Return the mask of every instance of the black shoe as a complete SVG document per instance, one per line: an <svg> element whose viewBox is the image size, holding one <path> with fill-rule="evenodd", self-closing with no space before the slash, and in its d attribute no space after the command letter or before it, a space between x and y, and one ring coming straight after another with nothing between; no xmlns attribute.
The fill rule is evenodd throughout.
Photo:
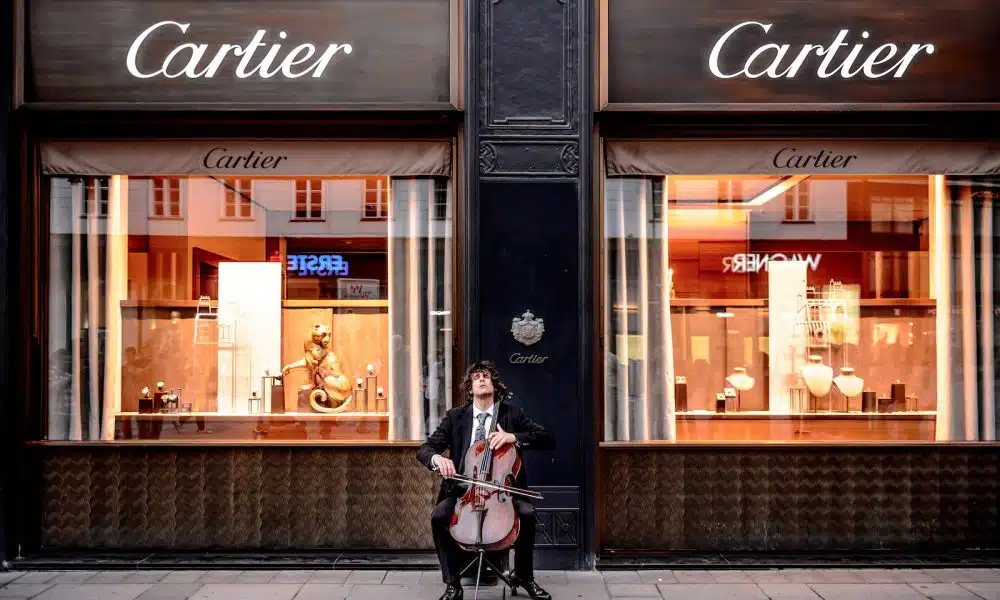
<svg viewBox="0 0 1000 600"><path fill-rule="evenodd" d="M545 590L538 585L534 580L528 581L522 581L514 573L509 576L512 589L512 595L515 596L518 594L518 587L522 587L531 599L535 600L551 600L552 596Z"/></svg>
<svg viewBox="0 0 1000 600"><path fill-rule="evenodd" d="M462 600L464 596L464 591L461 585L448 584L444 593L438 600Z"/></svg>

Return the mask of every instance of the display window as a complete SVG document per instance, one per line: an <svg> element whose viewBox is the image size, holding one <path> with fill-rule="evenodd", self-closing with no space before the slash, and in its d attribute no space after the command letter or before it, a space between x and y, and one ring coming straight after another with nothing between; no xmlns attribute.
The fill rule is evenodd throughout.
<svg viewBox="0 0 1000 600"><path fill-rule="evenodd" d="M48 366L46 429L48 440L420 440L452 403L452 330L453 206L449 142L419 146L385 144L290 144L237 151L233 144L152 144L58 144L43 148L42 194L47 236L45 320Z"/></svg>
<svg viewBox="0 0 1000 600"><path fill-rule="evenodd" d="M989 167L970 163L968 150L951 156L938 147L889 148L860 144L858 151L792 151L791 147L823 144L741 143L725 155L726 144L623 144L609 149L609 176L605 179L602 250L604 281L604 440L609 441L675 440L701 442L842 441L945 441L990 439L996 426L995 336L994 235L996 179L974 173ZM941 174L912 173L934 167L940 161ZM957 163L970 174L945 174ZM932 156L921 165L921 152Z"/></svg>

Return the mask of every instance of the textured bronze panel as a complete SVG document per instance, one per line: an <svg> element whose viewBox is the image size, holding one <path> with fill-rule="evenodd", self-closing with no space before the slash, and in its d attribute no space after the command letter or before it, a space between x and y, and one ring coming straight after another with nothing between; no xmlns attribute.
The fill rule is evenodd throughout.
<svg viewBox="0 0 1000 600"><path fill-rule="evenodd" d="M105 448L41 448L43 469L42 544L48 549L294 549L327 548L432 549L429 519L437 489L438 479L415 461L413 448L235 448L135 447L109 446Z"/></svg>
<svg viewBox="0 0 1000 600"><path fill-rule="evenodd" d="M205 2L201 0L33 0L28 3L27 81L29 101L95 103L213 103L219 108L242 103L293 105L341 103L447 103L450 96L450 4L448 0L255 0ZM257 48L250 70L260 64L274 43L282 46L271 66L276 68L298 44L311 43L317 48L311 58L291 70L298 75L332 44L352 44L352 53L338 52L319 78L311 75L291 78L280 74L263 78L257 73L241 78L237 67L240 59L230 52L213 77L167 77L157 74L172 51L183 43L207 44L198 72L208 65L222 44L248 45L258 30L264 30L263 45ZM127 57L134 40L146 29L163 20L190 24L186 34L173 24L156 30L143 44L137 56L137 68L147 79L129 74ZM184 49L171 61L169 72L174 76L192 56Z"/></svg>
<svg viewBox="0 0 1000 600"><path fill-rule="evenodd" d="M852 448L805 448L777 447L713 449L682 447L647 449L605 448L605 487L602 543L603 549L639 550L768 551L844 549L861 550L942 550L1000 546L1000 524L998 520L1000 453L995 446L965 447L939 447L913 448L862 447Z"/></svg>
<svg viewBox="0 0 1000 600"><path fill-rule="evenodd" d="M991 0L957 0L945 3L934 0L842 0L838 3L797 0L764 3L753 0L702 0L698 2L665 2L661 0L607 0L609 28L607 71L608 99L610 103L687 103L696 104L761 103L876 103L997 102L1000 98L1000 84L982 75L993 70L999 48L1000 5ZM766 44L790 44L779 71L790 65L804 44L829 45L841 30L847 30L845 42L834 55L832 66L840 66L849 55L848 47L864 44L853 71L881 44L894 43L906 49L912 44L934 43L934 53L916 58L901 77L866 78L862 73L846 79L841 76L821 77L816 72L823 59L813 53L794 77L717 77L709 70L709 57L717 40L735 25L751 21L773 26L766 34L758 25L742 29L727 41L719 63L724 74L738 74L754 51ZM763 71L776 55L771 46L753 64L754 75Z"/></svg>

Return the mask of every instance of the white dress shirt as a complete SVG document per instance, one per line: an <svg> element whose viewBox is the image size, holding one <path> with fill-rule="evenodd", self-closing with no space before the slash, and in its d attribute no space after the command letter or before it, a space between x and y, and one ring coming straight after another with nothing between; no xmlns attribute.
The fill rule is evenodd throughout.
<svg viewBox="0 0 1000 600"><path fill-rule="evenodd" d="M465 447L466 450L471 447L475 439L475 434L479 427L479 415L485 413L489 415L484 419L484 429L488 437L490 430L496 407L495 401L486 412L473 405L473 414L471 430L467 445ZM436 454L431 458L432 466L436 469L438 466L438 462L441 457L441 454ZM453 457L452 460L457 463L457 459Z"/></svg>
<svg viewBox="0 0 1000 600"><path fill-rule="evenodd" d="M486 412L473 405L473 410L472 431L466 449L472 446L475 439L475 434L479 427L479 415L486 413L488 415L484 420L484 429L488 437L490 430L496 405L494 402Z"/></svg>

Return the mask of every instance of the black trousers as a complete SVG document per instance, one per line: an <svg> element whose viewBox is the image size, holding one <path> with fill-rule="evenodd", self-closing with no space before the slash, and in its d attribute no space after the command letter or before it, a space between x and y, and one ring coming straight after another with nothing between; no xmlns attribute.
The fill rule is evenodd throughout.
<svg viewBox="0 0 1000 600"><path fill-rule="evenodd" d="M449 530L456 503L456 498L447 498L438 504L432 514L432 532L442 572L443 581L447 584L459 584L462 570L474 556L462 550L450 535ZM535 509L532 504L514 499L513 503L520 521L519 535L513 547L515 551L515 561L514 570L518 578L524 581L533 581L533 555L536 526ZM471 570L465 574L475 578L475 572Z"/></svg>

